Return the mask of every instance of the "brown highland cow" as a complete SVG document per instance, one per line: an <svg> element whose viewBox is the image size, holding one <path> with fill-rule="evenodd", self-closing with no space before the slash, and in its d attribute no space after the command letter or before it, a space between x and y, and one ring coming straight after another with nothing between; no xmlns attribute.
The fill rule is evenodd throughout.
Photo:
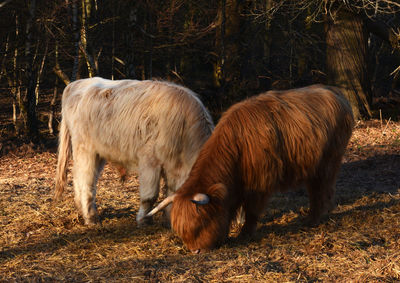
<svg viewBox="0 0 400 283"><path fill-rule="evenodd" d="M172 201L171 221L172 227L191 251L198 252L216 247L227 237L231 221L235 218L238 208L242 206L245 213L245 223L242 229L242 234L250 234L255 231L258 218L263 211L268 199L272 193L284 191L304 184L308 190L310 202L310 220L315 223L319 222L320 216L334 208L335 182L347 144L351 136L354 121L350 105L337 88L320 85L285 91L271 91L235 104L223 115L211 136L202 148L187 180L177 192L163 201L149 215L153 214Z"/></svg>

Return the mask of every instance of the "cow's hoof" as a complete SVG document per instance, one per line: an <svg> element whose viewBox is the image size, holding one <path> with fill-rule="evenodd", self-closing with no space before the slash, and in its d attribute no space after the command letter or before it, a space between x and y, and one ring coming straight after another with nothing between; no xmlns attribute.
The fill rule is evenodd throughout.
<svg viewBox="0 0 400 283"><path fill-rule="evenodd" d="M245 222L245 223L242 228L239 235L239 238L250 238L255 234L257 227L258 226L254 223Z"/></svg>
<svg viewBox="0 0 400 283"><path fill-rule="evenodd" d="M171 229L171 225L170 221L165 220L163 221L162 222L162 226L167 229Z"/></svg>
<svg viewBox="0 0 400 283"><path fill-rule="evenodd" d="M102 226L101 222L97 220L98 221L85 221L85 225L89 227L91 227Z"/></svg>
<svg viewBox="0 0 400 283"><path fill-rule="evenodd" d="M318 226L321 222L321 218L322 217L313 215L309 214L304 220L304 225L310 228L314 228Z"/></svg>
<svg viewBox="0 0 400 283"><path fill-rule="evenodd" d="M101 224L101 222L98 216L99 215L95 215L89 218L84 220L85 225L90 226L102 225Z"/></svg>
<svg viewBox="0 0 400 283"><path fill-rule="evenodd" d="M144 226L153 224L153 218L151 217L141 217L143 218L138 218L137 221L137 225L138 227L142 227Z"/></svg>

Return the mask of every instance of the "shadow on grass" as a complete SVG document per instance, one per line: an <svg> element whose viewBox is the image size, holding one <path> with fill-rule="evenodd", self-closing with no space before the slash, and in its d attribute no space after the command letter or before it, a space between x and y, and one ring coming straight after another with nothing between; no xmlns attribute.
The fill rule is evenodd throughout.
<svg viewBox="0 0 400 283"><path fill-rule="evenodd" d="M235 281L234 279L229 280L228 276L237 275L236 282L240 278L243 282L247 281L240 275L244 275L244 278L251 278L248 276L252 271L256 270L260 273L274 272L279 273L285 273L282 263L271 260L264 260L244 261L238 260L238 254L230 252L226 250L217 249L217 250L202 254L166 255L160 258L134 259L116 262L115 266L117 270L134 270L135 275L148 282L161 282L165 281L172 282L174 281L179 282L202 282L209 281L211 277L215 282L226 282ZM117 277L119 272L115 272Z"/></svg>
<svg viewBox="0 0 400 283"><path fill-rule="evenodd" d="M341 168L337 181L336 198L336 204L341 205L346 205L355 203L359 199L377 194L393 194L400 193L400 155L379 155L359 161L344 163ZM301 188L297 190L274 194L270 200L266 207L266 212L262 220L264 222L271 221L284 215L292 211L298 212L305 207L308 209L309 205L308 194L305 188Z"/></svg>
<svg viewBox="0 0 400 283"><path fill-rule="evenodd" d="M313 234L320 233L318 226L309 226L306 222L306 217L300 216L285 224L274 224L264 225L258 228L255 234L250 238L244 238L238 237L229 239L225 244L232 248L236 248L248 245L251 242L259 242L268 237L268 235L272 233L276 235L283 236L291 234L295 234L301 231ZM377 213L385 209L389 209L399 205L399 212L400 210L400 200L395 199L391 199L388 201L380 201L370 205L363 205L341 212L331 213L323 218L320 225L322 225L332 220L339 228L341 220L347 216L360 212L367 212L373 211ZM266 224L264 220L260 222Z"/></svg>
<svg viewBox="0 0 400 283"><path fill-rule="evenodd" d="M0 263L20 255L33 255L37 253L51 253L68 246L72 249L85 249L89 246L96 243L108 242L112 243L133 242L141 240L143 237L147 237L156 234L163 230L168 230L160 226L152 225L141 227L137 227L135 219L130 217L128 218L120 218L117 222L102 224L91 226L86 226L78 224L74 226L75 231L69 232L71 231L66 230L59 234L52 233L42 241L32 241L32 243L26 242L17 247L3 247L0 251ZM113 218L116 217L122 217L122 215L130 215L129 209L128 212L119 212L112 214L106 213L103 217Z"/></svg>
<svg viewBox="0 0 400 283"><path fill-rule="evenodd" d="M396 154L389 154L385 155L379 155L362 160L343 164L337 181L337 198L339 204L350 204L363 197L372 193L397 193L400 188L400 155Z"/></svg>
<svg viewBox="0 0 400 283"><path fill-rule="evenodd" d="M131 218L133 219L137 212L137 209L133 206L126 207L121 209L116 209L110 206L108 206L102 208L99 216L101 221L103 221L106 219L113 219L118 218L116 219L125 218Z"/></svg>

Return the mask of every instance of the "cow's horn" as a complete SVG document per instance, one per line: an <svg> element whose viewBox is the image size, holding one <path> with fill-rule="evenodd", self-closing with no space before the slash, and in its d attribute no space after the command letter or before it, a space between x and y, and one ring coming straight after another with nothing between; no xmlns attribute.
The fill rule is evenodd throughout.
<svg viewBox="0 0 400 283"><path fill-rule="evenodd" d="M196 193L198 194L194 195L193 199L191 201L196 204L200 205L204 205L209 203L210 199L209 199L208 195L200 193Z"/></svg>
<svg viewBox="0 0 400 283"><path fill-rule="evenodd" d="M173 194L165 199L161 202L152 210L146 215L146 217L150 217L158 212L167 206L171 203L172 203L175 197L175 194Z"/></svg>

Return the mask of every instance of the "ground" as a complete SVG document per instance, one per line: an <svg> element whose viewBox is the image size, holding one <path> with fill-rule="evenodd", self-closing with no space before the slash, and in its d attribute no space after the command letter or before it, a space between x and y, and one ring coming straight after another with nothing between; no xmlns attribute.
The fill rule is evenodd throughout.
<svg viewBox="0 0 400 283"><path fill-rule="evenodd" d="M57 203L52 200L57 153L52 150L43 150L24 145L8 151L0 159L0 281L126 281L130 282L151 281L168 281L211 282L230 281L307 282L321 281L326 282L400 282L400 122L375 120L367 122L358 122L344 159L337 185L337 208L317 227L306 226L304 220L308 207L307 194L301 190L273 196L259 225L256 233L252 239L236 239L240 227L233 226L229 239L219 248L207 253L198 255L191 254L173 232L163 226L161 215L157 215L153 225L138 228L134 219L139 208L137 176L130 176L124 183L120 183L117 169L107 165L99 181L97 203L103 226L85 227L74 206L71 176L69 172L69 185L62 201Z"/></svg>

